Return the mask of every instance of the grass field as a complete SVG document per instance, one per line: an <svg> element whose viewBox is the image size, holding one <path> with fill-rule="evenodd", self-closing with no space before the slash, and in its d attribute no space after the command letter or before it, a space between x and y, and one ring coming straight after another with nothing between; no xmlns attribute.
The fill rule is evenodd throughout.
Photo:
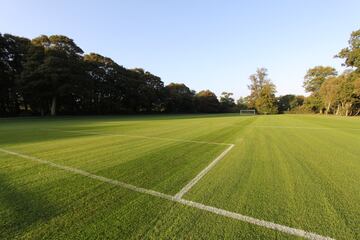
<svg viewBox="0 0 360 240"><path fill-rule="evenodd" d="M349 118L301 115L250 116L226 115L178 115L174 116L80 117L0 119L0 239L160 239L301 239L295 235L231 218L164 198L155 196L158 192L167 196L173 196L178 192L232 144L233 148L191 188L184 194L183 199L255 218L337 239L360 239L360 118ZM157 192L153 195L137 191L91 177L95 175ZM92 176L78 174L70 169L85 171Z"/></svg>

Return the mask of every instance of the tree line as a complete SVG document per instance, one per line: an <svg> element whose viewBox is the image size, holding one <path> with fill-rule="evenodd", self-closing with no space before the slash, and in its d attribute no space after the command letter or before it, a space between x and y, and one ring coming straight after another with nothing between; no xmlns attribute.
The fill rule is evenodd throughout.
<svg viewBox="0 0 360 240"><path fill-rule="evenodd" d="M306 91L310 93L310 96L306 98L303 108L305 109L309 109L313 112L349 116L360 115L360 30L352 32L352 33L348 42L349 46L341 50L335 57L344 59L344 66L348 67L344 72L340 74L331 66L317 66L308 70L307 74L305 76L304 87Z"/></svg>
<svg viewBox="0 0 360 240"><path fill-rule="evenodd" d="M238 103L239 107L245 108L254 109L259 113L270 113L270 114L287 112L292 113L310 113L331 114L347 116L354 116L360 114L360 30L352 32L347 47L342 50L334 57L344 59L343 66L348 68L339 75L335 68L328 66L316 66L309 69L304 77L304 81L303 85L306 92L311 93L308 97L290 94L278 97L275 97L276 87L267 76L267 70L264 68L259 68L254 75L250 75L250 84L248 87L250 91L250 95L244 98L239 99Z"/></svg>
<svg viewBox="0 0 360 240"><path fill-rule="evenodd" d="M109 58L96 53L84 54L83 50L71 39L63 35L40 36L31 40L9 34L0 34L0 116L30 115L85 114L149 113L159 112L178 113L187 113L198 112L205 113L228 112L235 111L236 105L231 93L224 92L220 99L210 90L201 91L197 93L182 83L171 83L165 86L159 77L141 68L127 69Z"/></svg>
<svg viewBox="0 0 360 240"><path fill-rule="evenodd" d="M348 47L341 50L336 57L345 59L344 65L351 68L339 75L334 68L330 67L319 66L309 69L304 79L305 90L311 94L307 97L289 94L284 96L276 97L276 86L268 77L267 68L258 68L256 73L249 77L250 83L248 87L250 95L246 97L242 97L235 102L232 92L223 92L219 98L210 89L196 92L182 83L171 83L165 86L161 78L141 68L127 69L109 58L96 53L85 54L81 48L70 38L62 35L40 36L31 40L9 34L0 34L0 116L75 114L108 114L131 113L207 113L236 112L242 109L254 109L261 114L271 114L288 112L299 113L315 112L320 113L343 115L358 115L360 111L360 30L352 32Z"/></svg>

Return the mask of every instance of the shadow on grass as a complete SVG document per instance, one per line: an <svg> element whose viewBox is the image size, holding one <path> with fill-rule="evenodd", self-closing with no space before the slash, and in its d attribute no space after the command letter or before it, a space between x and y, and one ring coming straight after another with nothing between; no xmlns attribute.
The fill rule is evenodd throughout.
<svg viewBox="0 0 360 240"><path fill-rule="evenodd" d="M81 132L77 133L72 133L50 130L41 130L27 129L23 130L1 131L0 143L0 147L9 145L18 144L24 144L39 143L49 141L76 138L89 136L89 134L81 134Z"/></svg>
<svg viewBox="0 0 360 240"><path fill-rule="evenodd" d="M20 124L32 124L35 126L40 126L44 124L50 124L54 125L66 123L71 124L75 124L80 125L92 123L99 121L101 122L106 121L142 121L165 120L196 119L197 118L213 118L236 117L240 117L239 113L199 113L177 114L172 114L139 114L135 115L129 114L107 115L87 115L82 116L78 115L74 116L67 116L45 117L20 117L4 118L0 118L0 122L15 125ZM243 117L250 117L248 116L240 116Z"/></svg>
<svg viewBox="0 0 360 240"><path fill-rule="evenodd" d="M37 224L37 223L46 221L53 217L57 212L55 207L38 193L39 194L33 192L20 190L7 181L6 177L0 174L0 239L11 239L15 238L33 225Z"/></svg>
<svg viewBox="0 0 360 240"><path fill-rule="evenodd" d="M19 144L38 143L48 141L66 139L92 135L85 133L81 133L82 130L91 131L97 131L106 129L111 130L116 126L116 130L136 128L140 122L169 120L213 118L219 118L239 116L240 115L228 114L186 114L172 115L136 115L114 116L93 116L87 117L83 116L69 117L41 118L17 118L3 120L0 129L0 147L15 144ZM242 123L246 126L257 118L249 117ZM120 125L116 123L108 125L105 123L114 122L128 121ZM61 132L61 130L73 130L80 131L75 133L67 132ZM218 135L224 135L224 132L219 132ZM232 127L230 127L228 131L232 131Z"/></svg>

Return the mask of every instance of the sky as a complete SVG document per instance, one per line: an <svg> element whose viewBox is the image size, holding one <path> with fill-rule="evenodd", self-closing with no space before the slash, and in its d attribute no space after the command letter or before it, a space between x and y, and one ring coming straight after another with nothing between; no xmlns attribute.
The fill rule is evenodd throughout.
<svg viewBox="0 0 360 240"><path fill-rule="evenodd" d="M248 95L249 75L253 74L258 67L267 67L270 79L277 85L277 95L291 94L305 94L302 86L303 78L308 68L318 65L330 65L342 72L341 60L333 57L346 46L351 32L360 28L360 0L250 0L244 1L216 0L180 0L176 1L158 0L98 0L62 0L56 1L30 0L0 0L0 33L7 33L32 38L44 34L48 35L57 34L65 35L73 39L86 53L95 52L111 58L121 65L128 68L140 67L160 77L166 85L171 82L185 83L189 87L197 91L209 89L220 95L222 91L232 92L236 98Z"/></svg>

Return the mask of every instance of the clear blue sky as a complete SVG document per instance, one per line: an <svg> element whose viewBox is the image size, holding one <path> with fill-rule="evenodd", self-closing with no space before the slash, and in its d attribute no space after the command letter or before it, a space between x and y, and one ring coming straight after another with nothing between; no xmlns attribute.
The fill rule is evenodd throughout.
<svg viewBox="0 0 360 240"><path fill-rule="evenodd" d="M270 77L277 86L278 94L292 93L303 94L302 83L306 69L316 65L331 65L339 69L342 61L332 58L340 49L346 46L351 31L360 28L360 0L296 0L279 1L275 0L251 1L202 1L198 0L188 1L147 0L99 1L90 0L56 1L35 1L1 0L0 32L13 34L32 38L42 34L62 34L71 37L86 52L96 52L109 57L128 68L141 67L161 77L165 83L182 82L194 90L211 89L218 95L223 91L233 92L236 97L247 95L248 76L254 72L258 66L268 68Z"/></svg>

